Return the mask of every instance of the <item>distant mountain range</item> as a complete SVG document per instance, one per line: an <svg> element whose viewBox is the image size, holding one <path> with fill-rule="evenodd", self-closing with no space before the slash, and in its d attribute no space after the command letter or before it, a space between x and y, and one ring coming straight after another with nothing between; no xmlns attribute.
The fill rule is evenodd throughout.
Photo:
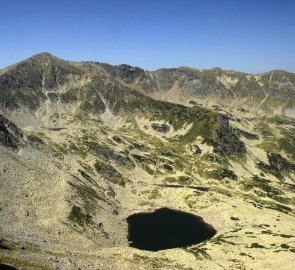
<svg viewBox="0 0 295 270"><path fill-rule="evenodd" d="M39 99L46 99L40 88L44 87L50 89L69 81L69 74L73 77L100 74L111 78L124 84L129 87L154 98L186 105L191 104L201 104L205 106L219 105L244 108L252 111L273 114L280 114L295 117L295 74L286 71L276 70L259 74L252 74L223 70L219 68L205 69L197 69L185 67L147 71L138 67L133 67L125 64L116 66L95 62L75 62L65 61L46 53L42 53L0 71L1 98L0 102L4 107L11 108L28 105L32 108L36 108L38 99L30 102L30 93L18 93L19 100L11 101L11 92L3 91L3 87L16 90L26 88L34 88L36 95L40 94ZM30 76L29 80L25 81L26 76ZM67 99L64 95L61 99Z"/></svg>
<svg viewBox="0 0 295 270"><path fill-rule="evenodd" d="M91 62L82 62L74 65L82 67L89 72L102 72L115 79L119 80L130 87L155 98L178 103L187 104L191 101L207 105L221 104L233 107L237 107L241 106L256 112L263 112L289 115L294 117L295 99L295 74L280 70L274 70L269 72L258 74L250 74L233 71L223 70L219 68L205 69L196 69L188 67L184 67L167 69L161 69L154 71L146 71L140 68L127 65L112 66L107 64Z"/></svg>

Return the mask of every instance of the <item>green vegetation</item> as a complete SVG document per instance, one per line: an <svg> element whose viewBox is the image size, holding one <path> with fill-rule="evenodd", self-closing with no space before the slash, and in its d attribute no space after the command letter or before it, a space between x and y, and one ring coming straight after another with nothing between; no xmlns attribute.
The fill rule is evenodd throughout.
<svg viewBox="0 0 295 270"><path fill-rule="evenodd" d="M288 203L289 199L285 197L285 196L284 192L280 189L275 187L275 183L271 183L271 181L257 176L255 176L250 180L244 181L243 184L243 189L247 191L254 190L255 192L255 188L263 192L258 193L259 196L268 197L273 199L281 203Z"/></svg>
<svg viewBox="0 0 295 270"><path fill-rule="evenodd" d="M8 254L2 253L0 253L0 261L1 263L10 265L15 267L19 269L33 269L48 270L52 270L54 269L50 264L44 265L44 262L41 263L34 260L32 260L32 258L25 259L21 258L15 258L15 257Z"/></svg>
<svg viewBox="0 0 295 270"><path fill-rule="evenodd" d="M97 160L95 164L94 165L95 170L103 177L110 182L114 184L119 185L123 187L125 187L126 183L126 181L122 175L112 166L108 164L101 161Z"/></svg>
<svg viewBox="0 0 295 270"><path fill-rule="evenodd" d="M215 130L217 122L216 118L216 114L212 112L213 113L208 113L203 116L203 118L197 121L193 122L193 125L191 129L183 136L180 139L183 144L188 144L186 143L194 142L198 136L200 136L204 138L204 142L209 144L213 144L213 139L215 135Z"/></svg>
<svg viewBox="0 0 295 270"><path fill-rule="evenodd" d="M222 179L227 178L233 180L237 180L237 175L232 171L228 169L224 168L219 168L219 169L207 172L207 176L211 178L213 178L219 180L224 180Z"/></svg>
<svg viewBox="0 0 295 270"><path fill-rule="evenodd" d="M82 227L86 224L90 224L88 223L91 222L91 216L87 214L84 214L81 208L77 206L73 206L72 208L69 216L69 220L70 220L75 223Z"/></svg>
<svg viewBox="0 0 295 270"><path fill-rule="evenodd" d="M256 134L253 134L243 130L239 130L239 131L243 137L244 136L246 139L251 140L258 140L259 138L260 137Z"/></svg>
<svg viewBox="0 0 295 270"><path fill-rule="evenodd" d="M295 164L294 164L290 162L279 154L271 153L267 153L267 156L269 161L269 165L264 163L260 161L258 164L258 166L262 171L266 173L270 173L274 175L279 179L282 180L284 179L283 174L283 173L294 172L295 172Z"/></svg>
<svg viewBox="0 0 295 270"><path fill-rule="evenodd" d="M133 254L132 259L129 259L129 262L136 267L142 267L146 269L155 270L165 269L178 270L194 270L191 268L184 267L173 260L166 258L158 258L154 257L150 258L149 256L145 256L137 254Z"/></svg>
<svg viewBox="0 0 295 270"><path fill-rule="evenodd" d="M264 248L265 250L266 246L265 248L264 246L257 243L252 243L250 247L251 248Z"/></svg>
<svg viewBox="0 0 295 270"><path fill-rule="evenodd" d="M162 181L165 183L178 183L180 185L189 185L193 183L193 179L191 177L185 176L179 176L178 178L172 177L167 177Z"/></svg>
<svg viewBox="0 0 295 270"><path fill-rule="evenodd" d="M83 207L87 213L89 213L97 211L100 207L99 203L97 202L102 202L107 204L109 205L113 205L116 203L110 199L110 198L106 196L105 192L103 189L99 189L95 187L91 187L88 185L82 184L78 184L70 182L69 184L74 188L77 194L81 199L83 203Z"/></svg>

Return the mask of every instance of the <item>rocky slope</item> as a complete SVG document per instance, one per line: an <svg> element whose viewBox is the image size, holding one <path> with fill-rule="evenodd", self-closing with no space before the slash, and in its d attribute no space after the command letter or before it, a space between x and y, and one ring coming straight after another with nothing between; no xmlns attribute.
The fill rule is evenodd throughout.
<svg viewBox="0 0 295 270"><path fill-rule="evenodd" d="M295 83L295 74L279 70L275 70L260 74L248 74L240 72L223 70L219 68L207 69L195 69L187 67L183 67L170 69L160 69L152 72L144 70L140 68L127 65L112 66L107 64L91 62L75 63L75 64L83 67L90 72L104 72L113 78L116 78L132 88L158 99L184 104L201 104L205 106L220 105L235 108L243 107L254 112L285 115L294 117Z"/></svg>
<svg viewBox="0 0 295 270"><path fill-rule="evenodd" d="M294 197L295 181L295 119L267 111L267 104L278 104L286 110L294 100L293 75L281 71L277 78L276 72L254 76L216 69L204 71L193 70L186 68L149 72L123 65L118 67L91 62L72 63L43 53L0 71L0 258L0 263L14 266L18 269L260 269L292 269L295 261ZM184 248L170 249L154 252L135 249L128 246L128 230L127 217L136 212L152 211L162 207L176 209L200 216L216 229L217 233L214 237L200 244ZM225 80L220 79L223 75L240 77L234 86L225 85ZM260 110L248 110L246 106L250 100L261 103ZM242 101L229 107L221 105L234 96ZM214 96L219 106L204 102ZM176 100L178 104L158 99ZM205 104L196 104L200 100ZM159 93L164 94L154 99ZM243 104L243 108L236 105Z"/></svg>

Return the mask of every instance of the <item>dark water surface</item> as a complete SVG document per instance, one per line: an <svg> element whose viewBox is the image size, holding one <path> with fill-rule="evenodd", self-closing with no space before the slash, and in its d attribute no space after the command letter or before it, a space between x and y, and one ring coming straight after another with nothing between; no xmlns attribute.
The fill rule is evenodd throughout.
<svg viewBox="0 0 295 270"><path fill-rule="evenodd" d="M132 215L127 218L128 226L128 239L131 247L134 247L143 250L155 251L180 247L184 247L200 243L212 237L216 234L216 230L210 225L204 222L202 218L185 212L173 210L168 208L162 208L150 213L137 213Z"/></svg>
<svg viewBox="0 0 295 270"><path fill-rule="evenodd" d="M1 264L0 262L0 270L16 270L18 269L9 265Z"/></svg>

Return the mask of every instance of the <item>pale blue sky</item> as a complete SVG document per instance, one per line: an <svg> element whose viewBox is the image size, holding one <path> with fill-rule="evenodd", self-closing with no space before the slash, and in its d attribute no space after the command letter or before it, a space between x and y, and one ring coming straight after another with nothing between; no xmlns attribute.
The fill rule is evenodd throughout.
<svg viewBox="0 0 295 270"><path fill-rule="evenodd" d="M1 39L0 46L0 68L29 57L34 54L45 51L67 60L90 60L115 64L125 63L142 67L151 70L163 67L189 66L203 68L218 67L255 73L276 69L283 69L295 72L295 1L289 0L152 0L145 1L137 0L53 0L49 1L33 0L11 0L0 2L1 15L0 20Z"/></svg>

